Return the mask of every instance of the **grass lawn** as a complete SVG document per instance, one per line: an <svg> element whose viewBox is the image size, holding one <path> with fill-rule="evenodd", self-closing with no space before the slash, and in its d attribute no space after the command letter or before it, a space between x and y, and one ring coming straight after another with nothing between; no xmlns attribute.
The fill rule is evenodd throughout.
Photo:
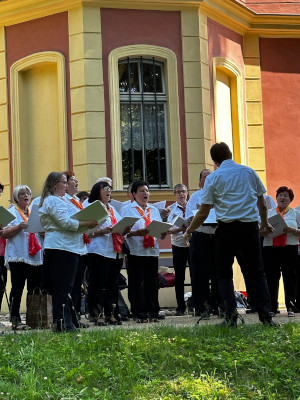
<svg viewBox="0 0 300 400"><path fill-rule="evenodd" d="M157 326L140 329L110 329L81 331L80 334L55 334L49 331L0 336L0 399L28 400L33 399L72 399L135 400L262 399L288 400L300 399L300 324L289 323L275 328L268 328L258 324L244 326L234 329L217 326L197 326L183 327Z"/></svg>

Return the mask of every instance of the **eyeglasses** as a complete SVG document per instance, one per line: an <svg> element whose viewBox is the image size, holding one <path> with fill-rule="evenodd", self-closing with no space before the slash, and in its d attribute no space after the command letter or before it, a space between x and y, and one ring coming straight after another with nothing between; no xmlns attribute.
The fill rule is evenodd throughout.
<svg viewBox="0 0 300 400"><path fill-rule="evenodd" d="M109 186L105 186L100 189L102 189L106 191L111 191L112 189L112 187L108 185Z"/></svg>
<svg viewBox="0 0 300 400"><path fill-rule="evenodd" d="M175 194L179 194L183 193L183 194L187 192L187 190L185 189L181 190L177 190L176 189Z"/></svg>

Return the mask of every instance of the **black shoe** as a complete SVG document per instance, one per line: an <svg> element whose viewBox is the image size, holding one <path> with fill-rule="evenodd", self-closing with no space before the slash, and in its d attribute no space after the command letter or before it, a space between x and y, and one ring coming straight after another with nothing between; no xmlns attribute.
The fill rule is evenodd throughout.
<svg viewBox="0 0 300 400"><path fill-rule="evenodd" d="M205 311L201 313L200 317L197 322L198 325L200 321L205 320L209 320L210 318L210 313L207 311Z"/></svg>
<svg viewBox="0 0 300 400"><path fill-rule="evenodd" d="M238 320L240 320L242 324L245 324L245 321L243 317L236 311L233 312L233 313L225 315L225 319L222 323L221 325L226 326L230 328L236 328L237 326Z"/></svg>
<svg viewBox="0 0 300 400"><path fill-rule="evenodd" d="M175 315L178 316L183 316L185 312L181 310L177 310Z"/></svg>
<svg viewBox="0 0 300 400"><path fill-rule="evenodd" d="M264 326L271 327L277 327L280 325L271 319L273 318L267 318L264 320L260 322L262 322Z"/></svg>
<svg viewBox="0 0 300 400"><path fill-rule="evenodd" d="M165 319L165 315L161 314L158 314L154 317L159 320L164 320Z"/></svg>
<svg viewBox="0 0 300 400"><path fill-rule="evenodd" d="M64 326L60 323L55 323L53 326L53 332L60 333L64 332L67 333L75 333L79 331L73 326Z"/></svg>

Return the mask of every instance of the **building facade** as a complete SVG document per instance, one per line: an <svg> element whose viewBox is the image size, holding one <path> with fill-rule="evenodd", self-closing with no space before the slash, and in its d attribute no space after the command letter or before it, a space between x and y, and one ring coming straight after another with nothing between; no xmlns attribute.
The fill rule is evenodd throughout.
<svg viewBox="0 0 300 400"><path fill-rule="evenodd" d="M0 204L7 205L14 187L22 183L32 187L34 197L39 195L46 176L53 170L73 169L79 180L81 190L89 190L99 176L112 176L116 199L125 201L127 184L138 177L148 179L151 185L151 201L173 200L173 186L181 181L193 191L197 190L200 170L214 167L208 151L215 141L226 141L232 148L235 160L256 170L273 198L277 187L284 185L292 187L295 194L294 207L300 204L299 166L296 161L299 155L300 99L300 5L298 1L220 0L118 0L2 0L0 4L0 180L6 187ZM161 245L169 250L170 244L166 242Z"/></svg>

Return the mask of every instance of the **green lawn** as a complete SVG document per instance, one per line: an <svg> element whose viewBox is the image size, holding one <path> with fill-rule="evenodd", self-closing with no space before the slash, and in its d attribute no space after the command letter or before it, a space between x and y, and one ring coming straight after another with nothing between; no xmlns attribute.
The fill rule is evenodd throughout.
<svg viewBox="0 0 300 400"><path fill-rule="evenodd" d="M0 399L43 399L108 399L127 400L240 399L281 399L285 400L300 399L300 324L289 323L283 326L275 328L267 328L257 324L231 329L219 326L157 327L133 330L122 329L83 331L79 334L55 334L50 331L0 336Z"/></svg>

